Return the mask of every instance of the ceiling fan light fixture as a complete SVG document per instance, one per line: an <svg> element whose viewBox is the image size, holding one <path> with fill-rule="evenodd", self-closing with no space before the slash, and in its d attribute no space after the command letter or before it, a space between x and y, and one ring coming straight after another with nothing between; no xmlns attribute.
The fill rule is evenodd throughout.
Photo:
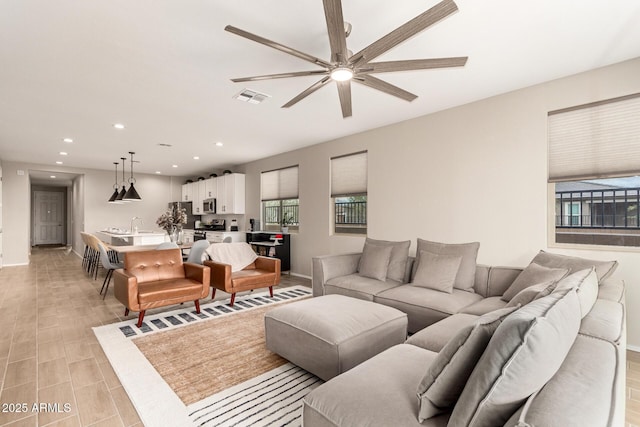
<svg viewBox="0 0 640 427"><path fill-rule="evenodd" d="M332 70L330 75L333 80L342 82L343 81L348 81L352 79L354 75L353 71L349 68L345 67L338 67Z"/></svg>

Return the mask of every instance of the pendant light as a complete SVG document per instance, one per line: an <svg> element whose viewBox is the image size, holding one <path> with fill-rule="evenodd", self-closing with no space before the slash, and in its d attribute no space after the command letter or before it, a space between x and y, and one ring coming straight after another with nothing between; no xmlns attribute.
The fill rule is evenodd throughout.
<svg viewBox="0 0 640 427"><path fill-rule="evenodd" d="M130 186L123 198L124 201L140 201L142 200L135 188L134 185L136 181L133 175L133 156L136 152L129 152L131 160L131 176L129 180Z"/></svg>
<svg viewBox="0 0 640 427"><path fill-rule="evenodd" d="M116 202L122 202L126 201L124 200L123 199L126 193L125 168L125 164L126 158L119 158L122 160L123 168L122 173L123 175L122 188L118 195L116 199Z"/></svg>
<svg viewBox="0 0 640 427"><path fill-rule="evenodd" d="M111 203L117 204L119 202L115 199L119 196L117 177L117 168L118 162L114 162L115 168L115 182L113 187L114 191L110 198L109 198L108 202Z"/></svg>

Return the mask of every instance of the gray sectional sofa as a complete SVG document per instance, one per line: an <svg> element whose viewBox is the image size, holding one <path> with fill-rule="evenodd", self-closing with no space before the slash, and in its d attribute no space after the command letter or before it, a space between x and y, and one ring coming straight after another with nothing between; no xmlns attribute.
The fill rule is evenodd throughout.
<svg viewBox="0 0 640 427"><path fill-rule="evenodd" d="M405 263L403 280L381 280L359 275L361 254L322 256L313 258L313 295L340 294L391 306L408 314L410 336L405 343L392 347L322 385L305 397L303 405L304 427L333 426L532 426L624 426L626 333L625 326L624 283L609 278L617 264L556 255L541 251L527 268L475 266L473 289L442 292L412 283L416 272L413 257ZM518 283L540 263L549 270L566 268L564 278L538 285L535 298L504 300L505 292L518 292ZM519 296L537 288L525 286Z"/></svg>

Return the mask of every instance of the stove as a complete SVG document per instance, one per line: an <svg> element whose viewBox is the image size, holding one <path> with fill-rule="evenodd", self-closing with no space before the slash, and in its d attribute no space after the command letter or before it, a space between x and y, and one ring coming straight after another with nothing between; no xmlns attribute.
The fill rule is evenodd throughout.
<svg viewBox="0 0 640 427"><path fill-rule="evenodd" d="M225 231L226 229L226 221L223 219L213 219L210 224L206 224L202 223L200 225L196 230L212 231Z"/></svg>
<svg viewBox="0 0 640 427"><path fill-rule="evenodd" d="M194 239L193 237L194 242L197 241L202 240L206 240L206 230L201 229L198 229L194 230Z"/></svg>

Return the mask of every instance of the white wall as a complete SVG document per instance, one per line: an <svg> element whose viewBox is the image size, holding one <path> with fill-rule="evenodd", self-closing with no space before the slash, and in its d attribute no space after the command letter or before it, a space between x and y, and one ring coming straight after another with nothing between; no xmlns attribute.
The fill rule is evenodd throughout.
<svg viewBox="0 0 640 427"><path fill-rule="evenodd" d="M363 238L331 236L329 229L329 157L367 149L369 164L368 198L369 202L368 235L374 238L413 241L411 251L415 252L416 237L445 242L481 241L478 260L482 264L525 266L540 249L549 249L547 237L547 111L640 92L640 58L615 65L498 96L456 108L247 164L241 167L247 174L247 218L260 218L260 172L299 163L300 203L300 232L292 237L292 271L304 275L311 275L311 256L362 249ZM640 346L640 290L637 283L640 272L640 251L636 249L585 251L551 247L550 251L600 259L618 259L621 265L615 275L627 282L629 344Z"/></svg>
<svg viewBox="0 0 640 427"><path fill-rule="evenodd" d="M142 197L142 201L118 205L106 202L113 191L113 172L86 169L64 168L52 168L51 166L3 161L3 182L4 262L4 266L28 264L29 260L30 240L30 195L29 170L54 170L58 172L74 173L80 175L72 183L73 210L72 208L73 250L82 254L83 246L79 233L81 231L93 232L109 227L129 228L132 217L137 216L143 219L142 229L157 229L156 220L166 209L169 201L180 199L182 178L154 175L136 174L136 188ZM24 175L18 175L18 170L24 171Z"/></svg>

